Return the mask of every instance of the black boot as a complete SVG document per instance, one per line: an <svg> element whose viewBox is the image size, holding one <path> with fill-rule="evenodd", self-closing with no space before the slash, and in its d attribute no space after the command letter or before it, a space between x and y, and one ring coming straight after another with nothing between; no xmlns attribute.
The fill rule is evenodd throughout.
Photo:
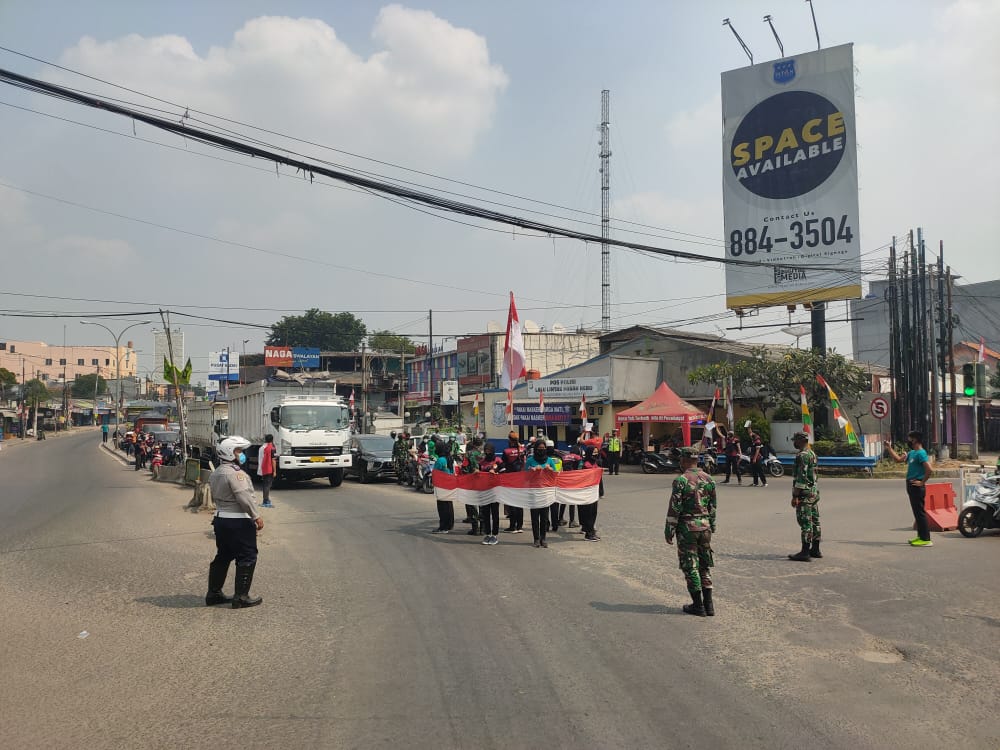
<svg viewBox="0 0 1000 750"><path fill-rule="evenodd" d="M800 552L796 554L789 554L788 559L795 561L803 561L807 562L811 561L810 552L810 545L807 543L803 543Z"/></svg>
<svg viewBox="0 0 1000 750"><path fill-rule="evenodd" d="M812 542L809 553L811 558L822 558L823 556L820 550L820 541L816 540Z"/></svg>
<svg viewBox="0 0 1000 750"><path fill-rule="evenodd" d="M249 593L254 574L255 564L239 566L237 566L235 577L235 596L232 601L232 608L243 608L256 606L262 603L262 597L251 597Z"/></svg>
<svg viewBox="0 0 1000 750"><path fill-rule="evenodd" d="M713 588L703 588L702 592L704 608L706 616L714 616L715 614L713 599Z"/></svg>
<svg viewBox="0 0 1000 750"><path fill-rule="evenodd" d="M208 589L205 599L206 606L211 606L219 604L231 603L232 599L224 595L222 590L228 573L229 563L222 563L213 561L210 565L208 581Z"/></svg>
<svg viewBox="0 0 1000 750"><path fill-rule="evenodd" d="M683 606L683 612L687 614L703 617L706 617L706 610L703 603L703 596L702 591L698 591L694 592L691 592L692 604Z"/></svg>

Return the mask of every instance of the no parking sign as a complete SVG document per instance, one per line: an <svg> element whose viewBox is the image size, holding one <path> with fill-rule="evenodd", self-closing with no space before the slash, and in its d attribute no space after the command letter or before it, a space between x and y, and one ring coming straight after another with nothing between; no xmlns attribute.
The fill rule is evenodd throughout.
<svg viewBox="0 0 1000 750"><path fill-rule="evenodd" d="M870 407L870 413L877 419L881 420L887 417L889 412L889 402L885 397L877 396L872 401Z"/></svg>

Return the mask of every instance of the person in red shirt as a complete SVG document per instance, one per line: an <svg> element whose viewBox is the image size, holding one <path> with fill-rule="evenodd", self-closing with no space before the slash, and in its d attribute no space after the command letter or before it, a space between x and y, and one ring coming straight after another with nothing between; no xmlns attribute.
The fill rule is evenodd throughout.
<svg viewBox="0 0 1000 750"><path fill-rule="evenodd" d="M265 443L259 452L258 459L258 474L261 478L262 486L262 496L263 498L262 507L269 508L274 507L270 500L270 490L273 484L276 474L276 451L273 441L273 434L265 434Z"/></svg>

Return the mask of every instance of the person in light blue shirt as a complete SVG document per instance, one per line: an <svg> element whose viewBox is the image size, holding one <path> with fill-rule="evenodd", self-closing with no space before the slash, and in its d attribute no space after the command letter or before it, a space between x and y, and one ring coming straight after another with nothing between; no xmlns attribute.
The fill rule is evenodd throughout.
<svg viewBox="0 0 1000 750"><path fill-rule="evenodd" d="M544 440L536 440L532 454L528 458L525 464L525 471L538 471L545 470L558 471L556 460L548 455ZM548 523L548 513L546 508L530 508L531 525L533 537L533 548L547 548L546 535Z"/></svg>
<svg viewBox="0 0 1000 750"><path fill-rule="evenodd" d="M436 504L439 517L439 527L430 533L448 534L454 528L454 502L438 500ZM436 445L432 442L428 442L428 451L433 451L437 457L433 465L434 470L440 471L450 474L455 474L452 462L448 456L447 445L441 440Z"/></svg>
<svg viewBox="0 0 1000 750"><path fill-rule="evenodd" d="M909 545L917 547L926 547L933 546L930 535L925 506L926 484L932 473L928 455L923 446L923 434L912 430L906 438L910 449L906 454L898 454L890 444L887 451L897 463L907 462L906 487L916 525L918 536L914 539L909 540Z"/></svg>

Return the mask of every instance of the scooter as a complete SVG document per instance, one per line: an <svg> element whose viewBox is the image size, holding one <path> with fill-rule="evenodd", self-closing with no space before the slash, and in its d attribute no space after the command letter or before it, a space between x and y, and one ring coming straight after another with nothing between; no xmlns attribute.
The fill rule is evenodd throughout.
<svg viewBox="0 0 1000 750"><path fill-rule="evenodd" d="M768 473L773 477L780 477L784 475L785 471L784 467L776 456L772 455L765 459L763 463L764 471ZM750 471L750 457L744 454L740 456L739 462L740 472L747 475Z"/></svg>
<svg viewBox="0 0 1000 750"><path fill-rule="evenodd" d="M958 529L962 535L968 538L974 538L980 535L984 529L1000 528L1000 474L985 476L976 486L972 495L964 504L958 518Z"/></svg>
<svg viewBox="0 0 1000 750"><path fill-rule="evenodd" d="M648 474L657 473L671 473L680 471L679 454L676 449L672 449L669 453L655 452L648 451L644 453L641 463L641 468L643 472Z"/></svg>
<svg viewBox="0 0 1000 750"><path fill-rule="evenodd" d="M415 491L421 491L427 494L433 494L433 481L432 477L433 471L433 464L428 456L423 455L419 457L416 468L416 474L413 485Z"/></svg>
<svg viewBox="0 0 1000 750"><path fill-rule="evenodd" d="M702 450L698 458L698 467L710 475L714 474L718 471L717 451L715 447L709 447Z"/></svg>

